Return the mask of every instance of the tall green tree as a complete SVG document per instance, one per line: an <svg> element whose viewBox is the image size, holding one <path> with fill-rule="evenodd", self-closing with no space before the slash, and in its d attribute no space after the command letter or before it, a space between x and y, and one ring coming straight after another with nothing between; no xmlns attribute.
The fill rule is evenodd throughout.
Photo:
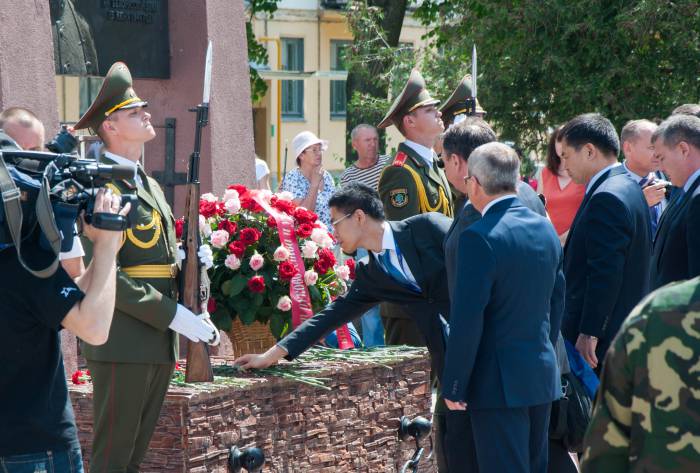
<svg viewBox="0 0 700 473"><path fill-rule="evenodd" d="M272 16L278 8L278 3L282 0L249 0L248 5L248 17L246 23L247 46L249 62L260 65L267 64L269 59L266 46L257 41L252 26L252 21L257 13L263 13ZM250 66L249 69L251 92L251 97L253 104L266 95L268 87L266 83L260 76L258 72L254 67Z"/></svg>
<svg viewBox="0 0 700 473"><path fill-rule="evenodd" d="M572 2L568 0L424 0L414 15L431 27L428 34L436 54L426 61L423 72L431 84L454 82L468 70L471 60L471 47L475 42L479 51L479 101L488 112L487 119L498 127L502 138L530 149L542 147L548 127L562 123L580 113L596 111L610 118L619 129L627 120L638 118L660 119L666 117L677 104L697 101L700 96L700 4L697 0L589 0Z"/></svg>

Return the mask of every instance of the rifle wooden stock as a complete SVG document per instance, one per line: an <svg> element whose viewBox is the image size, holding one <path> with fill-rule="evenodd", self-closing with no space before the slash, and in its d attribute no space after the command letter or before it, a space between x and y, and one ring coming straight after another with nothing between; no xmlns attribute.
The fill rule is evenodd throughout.
<svg viewBox="0 0 700 473"><path fill-rule="evenodd" d="M189 182L187 186L186 210L184 230L186 258L183 262L183 281L181 295L183 304L195 314L201 313L201 278L198 251L200 245L199 226L199 182ZM187 358L185 382L206 382L213 381L213 372L206 342L193 342L188 340L187 351Z"/></svg>

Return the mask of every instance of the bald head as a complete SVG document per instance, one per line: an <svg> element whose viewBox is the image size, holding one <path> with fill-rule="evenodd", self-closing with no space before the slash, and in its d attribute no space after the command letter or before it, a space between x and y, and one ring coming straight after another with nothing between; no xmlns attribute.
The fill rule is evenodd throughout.
<svg viewBox="0 0 700 473"><path fill-rule="evenodd" d="M8 136L17 142L20 147L25 150L36 151L40 151L44 149L45 135L45 130L43 125L33 112L20 107L13 107L5 110L0 114L0 129L3 129Z"/></svg>

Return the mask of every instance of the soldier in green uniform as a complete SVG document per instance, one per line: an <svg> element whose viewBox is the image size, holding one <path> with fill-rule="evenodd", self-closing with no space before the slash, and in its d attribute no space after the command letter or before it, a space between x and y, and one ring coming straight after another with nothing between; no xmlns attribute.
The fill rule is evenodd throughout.
<svg viewBox="0 0 700 473"><path fill-rule="evenodd" d="M437 157L433 149L436 140L444 129L437 106L440 101L432 98L426 88L424 80L418 71L413 69L407 83L378 127L385 128L394 124L406 139L398 146L398 151L392 163L384 169L379 181L378 189L384 208L387 220L400 220L426 212L439 212L450 217L453 215L452 199L449 184L442 170L438 166ZM424 346L425 342L416 325L398 305L382 304L381 310L385 331L385 338L387 345L407 345Z"/></svg>
<svg viewBox="0 0 700 473"><path fill-rule="evenodd" d="M133 89L131 75L126 65L118 62L111 67L94 102L76 125L75 129L89 128L99 135L105 145L99 160L104 163L130 166L134 167L134 178L113 182L106 185L118 194L136 194L140 202L134 220L135 226L123 232L122 245L117 257L117 289L115 311L107 342L99 347L84 343L83 349L93 381L94 423L90 472L138 472L153 432L168 388L178 352L178 332L193 341L218 342L218 333L205 316L197 316L177 302L177 246L172 212L158 183L146 175L139 163L143 145L156 136L145 108L148 104L139 98ZM85 242L87 258L91 252L89 243Z"/></svg>
<svg viewBox="0 0 700 473"><path fill-rule="evenodd" d="M582 473L660 472L669 473L688 473L700 471L700 277L662 287L650 295L636 307L622 325L606 356L592 420L585 437Z"/></svg>

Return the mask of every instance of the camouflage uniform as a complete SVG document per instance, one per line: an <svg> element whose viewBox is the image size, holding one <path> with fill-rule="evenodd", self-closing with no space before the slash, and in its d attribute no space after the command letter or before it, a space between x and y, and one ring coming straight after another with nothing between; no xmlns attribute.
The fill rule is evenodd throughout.
<svg viewBox="0 0 700 473"><path fill-rule="evenodd" d="M638 305L626 320L606 356L592 421L585 438L582 473L658 472L671 473L700 472L700 277L685 282L675 283L654 292Z"/></svg>

